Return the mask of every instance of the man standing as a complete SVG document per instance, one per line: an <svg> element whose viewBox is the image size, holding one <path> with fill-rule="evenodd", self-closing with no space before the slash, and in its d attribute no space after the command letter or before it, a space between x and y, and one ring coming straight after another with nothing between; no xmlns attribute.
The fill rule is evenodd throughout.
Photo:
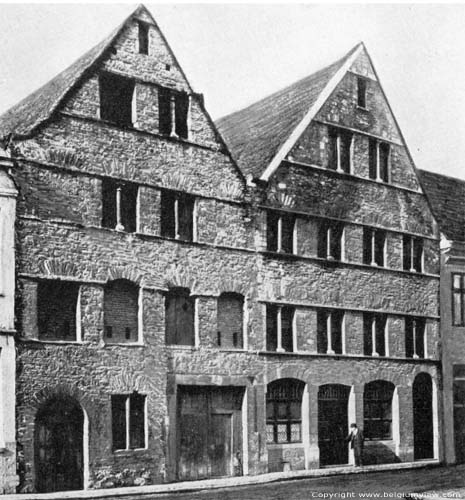
<svg viewBox="0 0 465 500"><path fill-rule="evenodd" d="M346 440L350 443L350 448L353 449L354 456L355 466L361 466L362 464L363 446L364 442L363 433L358 429L356 424L352 423L350 426L350 432Z"/></svg>

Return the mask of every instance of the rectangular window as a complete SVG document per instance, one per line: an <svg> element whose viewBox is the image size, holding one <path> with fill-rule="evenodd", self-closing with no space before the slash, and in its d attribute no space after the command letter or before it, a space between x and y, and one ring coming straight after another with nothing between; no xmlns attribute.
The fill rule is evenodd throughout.
<svg viewBox="0 0 465 500"><path fill-rule="evenodd" d="M138 22L138 33L139 49L139 53L141 54L148 55L149 53L149 25L143 22Z"/></svg>
<svg viewBox="0 0 465 500"><path fill-rule="evenodd" d="M194 235L194 218L195 198L188 194L179 192L164 190L161 193L161 235L165 237L173 238L186 241L193 241Z"/></svg>
<svg viewBox="0 0 465 500"><path fill-rule="evenodd" d="M46 340L76 341L76 330L77 306L80 286L78 283L50 280L39 282L37 290L37 316L39 340Z"/></svg>
<svg viewBox="0 0 465 500"><path fill-rule="evenodd" d="M423 239L414 237L407 235L403 235L403 269L412 272L423 272Z"/></svg>
<svg viewBox="0 0 465 500"><path fill-rule="evenodd" d="M363 263L366 264L375 266L385 266L385 253L386 235L385 231L364 227L363 232Z"/></svg>
<svg viewBox="0 0 465 500"><path fill-rule="evenodd" d="M287 352L294 352L293 339L293 327L295 308L293 307L268 304L266 307L266 351Z"/></svg>
<svg viewBox="0 0 465 500"><path fill-rule="evenodd" d="M272 252L293 253L294 251L294 238L295 216L291 214L280 213L272 211L267 211L267 250Z"/></svg>
<svg viewBox="0 0 465 500"><path fill-rule="evenodd" d="M100 109L100 119L114 123L121 126L132 126L133 100L135 85L133 80L110 73L102 73L99 77Z"/></svg>
<svg viewBox="0 0 465 500"><path fill-rule="evenodd" d="M419 318L405 317L405 343L406 357L411 358L425 358L426 333L426 326L424 318Z"/></svg>
<svg viewBox="0 0 465 500"><path fill-rule="evenodd" d="M130 395L111 395L112 421L112 435L113 451L118 450L140 449L146 447L145 424L145 404L146 396L135 392Z"/></svg>
<svg viewBox="0 0 465 500"><path fill-rule="evenodd" d="M343 343L344 313L343 311L335 310L317 309L317 349L318 353L329 354L341 354L344 352Z"/></svg>
<svg viewBox="0 0 465 500"><path fill-rule="evenodd" d="M362 108L366 108L366 99L367 81L365 78L357 77L357 105Z"/></svg>
<svg viewBox="0 0 465 500"><path fill-rule="evenodd" d="M195 346L195 299L190 294L190 290L185 288L173 288L167 295L165 301L165 340L168 345L186 345Z"/></svg>
<svg viewBox="0 0 465 500"><path fill-rule="evenodd" d="M340 172L351 173L352 153L352 144L353 134L348 131L330 127L328 131L328 168Z"/></svg>
<svg viewBox="0 0 465 500"><path fill-rule="evenodd" d="M165 135L171 135L187 139L188 135L189 95L183 92L177 92L164 88L159 88L158 94L159 116L159 133Z"/></svg>
<svg viewBox="0 0 465 500"><path fill-rule="evenodd" d="M380 181L389 182L390 146L388 143L381 142L375 139L369 139L369 178Z"/></svg>
<svg viewBox="0 0 465 500"><path fill-rule="evenodd" d="M364 313L364 355L371 356L386 356L388 351L386 343L386 338L387 316L384 314Z"/></svg>
<svg viewBox="0 0 465 500"><path fill-rule="evenodd" d="M465 326L465 274L452 274L452 310L453 326Z"/></svg>
<svg viewBox="0 0 465 500"><path fill-rule="evenodd" d="M134 184L121 182L114 179L103 179L102 184L102 227L112 228L118 231L135 232L137 228L137 206L138 186Z"/></svg>
<svg viewBox="0 0 465 500"><path fill-rule="evenodd" d="M333 221L320 221L318 232L318 257L330 260L343 260L344 229L344 224Z"/></svg>

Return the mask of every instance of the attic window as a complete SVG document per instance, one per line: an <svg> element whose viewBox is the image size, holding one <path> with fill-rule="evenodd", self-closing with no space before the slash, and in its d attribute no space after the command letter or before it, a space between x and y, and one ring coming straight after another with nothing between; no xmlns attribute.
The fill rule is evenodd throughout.
<svg viewBox="0 0 465 500"><path fill-rule="evenodd" d="M102 73L99 78L100 102L100 118L121 126L132 126L133 122L133 99L135 86L134 81L111 73Z"/></svg>
<svg viewBox="0 0 465 500"><path fill-rule="evenodd" d="M366 108L366 98L367 82L364 78L358 77L357 80L357 102L358 106L362 108Z"/></svg>
<svg viewBox="0 0 465 500"><path fill-rule="evenodd" d="M139 21L138 26L139 51L140 55L141 54L149 55L149 25L145 23Z"/></svg>
<svg viewBox="0 0 465 500"><path fill-rule="evenodd" d="M188 134L189 97L186 93L180 92L175 92L165 88L160 88L158 96L159 110L159 134L168 135L187 139Z"/></svg>

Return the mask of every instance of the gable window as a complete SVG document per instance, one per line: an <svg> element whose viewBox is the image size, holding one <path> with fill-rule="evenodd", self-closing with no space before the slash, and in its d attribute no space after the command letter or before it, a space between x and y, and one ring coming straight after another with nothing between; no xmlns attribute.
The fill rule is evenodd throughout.
<svg viewBox="0 0 465 500"><path fill-rule="evenodd" d="M374 266L385 266L385 255L386 233L382 230L364 227L363 230L363 263Z"/></svg>
<svg viewBox="0 0 465 500"><path fill-rule="evenodd" d="M333 221L320 221L318 232L318 249L317 256L329 260L343 260L344 256L344 250L343 246L344 238L344 224Z"/></svg>
<svg viewBox="0 0 465 500"><path fill-rule="evenodd" d="M186 345L195 346L195 299L190 294L190 290L186 288L174 288L167 293L165 301L165 329L166 343L173 345Z"/></svg>
<svg viewBox="0 0 465 500"><path fill-rule="evenodd" d="M138 22L138 39L139 44L138 46L140 55L141 54L148 55L149 53L149 25L146 23L142 22Z"/></svg>
<svg viewBox="0 0 465 500"><path fill-rule="evenodd" d="M53 280L39 282L37 292L37 310L38 328L39 340L46 340L76 341L77 337L77 323L79 287L78 283Z"/></svg>
<svg viewBox="0 0 465 500"><path fill-rule="evenodd" d="M318 353L329 354L344 354L344 341L343 337L344 323L344 311L336 310L317 309L317 349Z"/></svg>
<svg viewBox="0 0 465 500"><path fill-rule="evenodd" d="M138 341L138 318L139 312L138 308L139 294L139 288L129 280L119 279L110 282L105 286L104 293L104 325L105 341L108 343L129 343Z"/></svg>
<svg viewBox="0 0 465 500"><path fill-rule="evenodd" d="M465 326L465 274L452 274L452 322L453 326Z"/></svg>
<svg viewBox="0 0 465 500"><path fill-rule="evenodd" d="M267 211L267 250L272 252L293 253L294 251L294 238L295 218L294 214L280 213L273 211Z"/></svg>
<svg viewBox="0 0 465 500"><path fill-rule="evenodd" d="M388 352L387 339L387 316L383 314L364 313L363 319L364 321L364 355L371 356L386 356Z"/></svg>
<svg viewBox="0 0 465 500"><path fill-rule="evenodd" d="M340 172L351 173L352 153L352 144L353 134L348 131L332 127L330 127L328 133L329 133L328 142L329 147L328 164L328 168Z"/></svg>
<svg viewBox="0 0 465 500"><path fill-rule="evenodd" d="M223 293L218 297L217 310L217 343L218 347L231 348L243 348L243 320L244 298L241 294L233 293Z"/></svg>
<svg viewBox="0 0 465 500"><path fill-rule="evenodd" d="M369 440L387 440L392 439L392 404L395 385L386 381L378 380L366 384L364 391L364 400L363 404L364 412L364 430L365 438Z"/></svg>
<svg viewBox="0 0 465 500"><path fill-rule="evenodd" d="M287 352L294 352L293 328L294 330L293 324L295 309L294 307L268 304L266 307L266 351Z"/></svg>
<svg viewBox="0 0 465 500"><path fill-rule="evenodd" d="M115 124L129 127L133 125L133 114L135 114L134 96L135 84L133 80L117 75L109 73L102 73L99 77L100 109L100 118Z"/></svg>
<svg viewBox="0 0 465 500"><path fill-rule="evenodd" d="M423 239L414 237L407 235L403 235L403 269L412 272L423 272Z"/></svg>
<svg viewBox="0 0 465 500"><path fill-rule="evenodd" d="M266 402L266 425L267 443L293 443L302 441L302 412L301 407L304 387L304 383L295 379L281 379L270 383L267 387Z"/></svg>
<svg viewBox="0 0 465 500"><path fill-rule="evenodd" d="M405 317L405 347L406 357L416 359L425 357L426 331L425 320L422 318Z"/></svg>
<svg viewBox="0 0 465 500"><path fill-rule="evenodd" d="M111 395L112 424L112 445L113 451L120 450L141 449L146 447L145 416L146 396L135 392L129 395Z"/></svg>
<svg viewBox="0 0 465 500"><path fill-rule="evenodd" d="M165 237L173 238L186 241L193 241L194 237L194 218L195 198L188 194L174 191L162 190L161 195L161 235Z"/></svg>
<svg viewBox="0 0 465 500"><path fill-rule="evenodd" d="M366 79L361 77L357 77L357 105L362 108L366 109L366 99L367 85L367 81Z"/></svg>
<svg viewBox="0 0 465 500"><path fill-rule="evenodd" d="M137 204L138 188L136 184L121 182L117 180L107 178L102 180L102 226L108 228L114 229L118 231L136 232L137 224Z"/></svg>
<svg viewBox="0 0 465 500"><path fill-rule="evenodd" d="M369 178L379 181L389 182L390 147L389 144L370 138L369 141Z"/></svg>
<svg viewBox="0 0 465 500"><path fill-rule="evenodd" d="M165 88L160 87L158 92L159 114L159 134L166 135L188 139L189 95L183 92L178 92Z"/></svg>

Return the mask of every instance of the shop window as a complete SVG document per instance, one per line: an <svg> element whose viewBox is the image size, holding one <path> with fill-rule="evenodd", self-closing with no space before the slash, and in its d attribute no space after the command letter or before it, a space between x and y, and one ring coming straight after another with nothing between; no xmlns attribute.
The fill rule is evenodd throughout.
<svg viewBox="0 0 465 500"><path fill-rule="evenodd" d="M135 392L129 395L111 395L112 422L112 437L113 451L146 448L145 417L146 396Z"/></svg>
<svg viewBox="0 0 465 500"><path fill-rule="evenodd" d="M343 343L344 312L339 310L317 309L317 349L318 353L329 354L343 354Z"/></svg>
<svg viewBox="0 0 465 500"><path fill-rule="evenodd" d="M76 327L77 325L77 308L80 284L71 282L50 280L39 282L37 290L37 308L38 328L39 340L77 341Z"/></svg>
<svg viewBox="0 0 465 500"><path fill-rule="evenodd" d="M385 254L386 236L386 232L378 229L364 227L363 232L363 263L374 266L385 266Z"/></svg>
<svg viewBox="0 0 465 500"><path fill-rule="evenodd" d="M424 358L426 350L425 348L426 342L426 324L424 318L419 318L405 317L405 343L406 357L411 358Z"/></svg>
<svg viewBox="0 0 465 500"><path fill-rule="evenodd" d="M293 323L295 308L293 307L268 304L266 307L266 351L289 352L294 352L293 329Z"/></svg>
<svg viewBox="0 0 465 500"><path fill-rule="evenodd" d="M99 77L100 103L100 118L118 125L131 127L133 123L133 101L135 86L134 80L110 73L102 73Z"/></svg>
<svg viewBox="0 0 465 500"><path fill-rule="evenodd" d="M364 313L364 354L368 356L386 356L388 351L386 340L387 316L384 314Z"/></svg>
<svg viewBox="0 0 465 500"><path fill-rule="evenodd" d="M302 442L302 411L301 409L304 386L303 382L293 379L282 379L270 383L267 387L266 402L266 421L267 443L293 443Z"/></svg>
<svg viewBox="0 0 465 500"><path fill-rule="evenodd" d="M173 238L186 241L193 241L194 235L194 220L195 198L185 193L163 190L161 194L161 235L165 237Z"/></svg>
<svg viewBox="0 0 465 500"><path fill-rule="evenodd" d="M320 221L318 232L318 251L317 256L329 260L336 260L338 261L343 260L344 238L344 227L342 223L331 221Z"/></svg>
<svg viewBox="0 0 465 500"><path fill-rule="evenodd" d="M364 396L364 434L366 439L371 440L388 440L392 439L392 403L395 386L391 383L386 381L374 381L365 385Z"/></svg>
<svg viewBox="0 0 465 500"><path fill-rule="evenodd" d="M173 345L195 345L195 300L190 294L190 290L185 288L175 288L170 290L166 296L165 303L165 327L166 343Z"/></svg>
<svg viewBox="0 0 465 500"><path fill-rule="evenodd" d="M105 341L108 343L126 343L137 342L139 337L138 328L138 320L139 312L138 308L139 294L139 287L131 282L123 279L110 281L105 287L104 292L104 319Z"/></svg>
<svg viewBox="0 0 465 500"><path fill-rule="evenodd" d="M138 186L134 184L121 182L113 179L102 179L102 227L110 228L119 231L132 232L136 232L137 226L137 208Z"/></svg>
<svg viewBox="0 0 465 500"><path fill-rule="evenodd" d="M267 211L267 250L273 252L294 253L294 239L295 217L293 214L281 213L273 211Z"/></svg>
<svg viewBox="0 0 465 500"><path fill-rule="evenodd" d="M229 348L234 348L243 349L243 320L244 298L241 294L233 293L223 293L218 297L217 310L217 343L218 347Z"/></svg>

